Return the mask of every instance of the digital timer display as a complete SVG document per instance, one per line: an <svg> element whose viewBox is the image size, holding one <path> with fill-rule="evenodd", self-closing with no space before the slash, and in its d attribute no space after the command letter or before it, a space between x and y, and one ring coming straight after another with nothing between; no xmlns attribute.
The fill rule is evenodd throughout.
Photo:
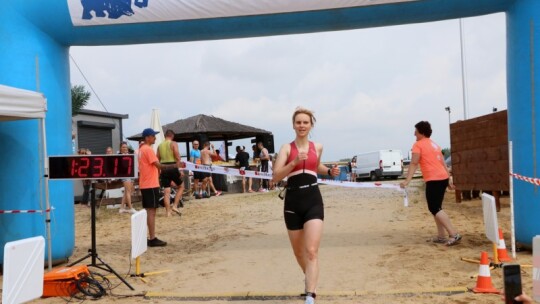
<svg viewBox="0 0 540 304"><path fill-rule="evenodd" d="M104 179L127 178L133 178L135 174L135 159L133 154L119 154L117 155L84 155L62 156L53 156L49 157L49 179Z"/></svg>

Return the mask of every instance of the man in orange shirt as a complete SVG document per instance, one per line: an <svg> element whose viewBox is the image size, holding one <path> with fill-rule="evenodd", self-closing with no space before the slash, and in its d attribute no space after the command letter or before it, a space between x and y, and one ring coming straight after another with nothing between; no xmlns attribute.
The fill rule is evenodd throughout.
<svg viewBox="0 0 540 304"><path fill-rule="evenodd" d="M160 188L159 179L159 171L164 169L179 168L179 163L165 165L160 163L152 147L156 140L155 135L159 133L150 128L148 128L143 130L144 143L139 147L139 185L142 197L142 203L147 212L147 223L149 234L149 238L147 242L148 247L162 247L168 244L155 236L155 219L156 211L159 206L159 192Z"/></svg>

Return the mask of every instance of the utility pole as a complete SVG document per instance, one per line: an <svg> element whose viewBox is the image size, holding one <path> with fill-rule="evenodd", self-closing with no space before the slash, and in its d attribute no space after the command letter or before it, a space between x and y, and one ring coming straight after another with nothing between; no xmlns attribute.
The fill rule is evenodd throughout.
<svg viewBox="0 0 540 304"><path fill-rule="evenodd" d="M465 57L464 59L465 53L465 46L463 40L463 29L462 20L460 17L459 22L460 34L461 56L461 61L462 83L462 91L464 120L468 119L468 106L467 102L466 85L465 61Z"/></svg>

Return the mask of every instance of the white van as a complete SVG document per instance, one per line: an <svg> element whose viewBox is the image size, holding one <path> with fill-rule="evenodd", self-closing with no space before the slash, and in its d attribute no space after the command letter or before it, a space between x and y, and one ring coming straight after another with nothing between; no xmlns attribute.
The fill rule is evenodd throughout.
<svg viewBox="0 0 540 304"><path fill-rule="evenodd" d="M382 150L355 155L356 159L356 166L352 168L352 172L356 174L356 178L359 179L368 178L373 181L381 179L386 177L396 179L403 174L403 158L401 150L393 149L395 150Z"/></svg>

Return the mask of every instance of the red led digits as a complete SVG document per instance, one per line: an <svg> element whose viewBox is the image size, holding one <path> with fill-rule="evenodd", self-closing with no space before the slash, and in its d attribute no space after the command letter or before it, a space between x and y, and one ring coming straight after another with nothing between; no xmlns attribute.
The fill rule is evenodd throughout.
<svg viewBox="0 0 540 304"><path fill-rule="evenodd" d="M126 161L127 163L127 175L131 175L132 173L132 166L133 158L131 157L125 156L121 159L123 160L123 165Z"/></svg>
<svg viewBox="0 0 540 304"><path fill-rule="evenodd" d="M103 173L103 169L104 161L102 157L95 157L94 160L92 168L93 168L92 175L94 177L100 177L105 176Z"/></svg>
<svg viewBox="0 0 540 304"><path fill-rule="evenodd" d="M49 179L111 179L133 177L135 171L134 164L134 155L91 155L87 156L53 156L49 157Z"/></svg>
<svg viewBox="0 0 540 304"><path fill-rule="evenodd" d="M80 158L80 160L81 165L79 167L78 174L79 172L79 177L87 177L88 175L88 169L90 166L90 159L87 157L84 157Z"/></svg>
<svg viewBox="0 0 540 304"><path fill-rule="evenodd" d="M74 157L71 161L71 176L76 176L77 170L76 168L77 162L75 158Z"/></svg>
<svg viewBox="0 0 540 304"><path fill-rule="evenodd" d="M118 172L118 158L115 158L114 161L114 169L113 173L115 176Z"/></svg>

